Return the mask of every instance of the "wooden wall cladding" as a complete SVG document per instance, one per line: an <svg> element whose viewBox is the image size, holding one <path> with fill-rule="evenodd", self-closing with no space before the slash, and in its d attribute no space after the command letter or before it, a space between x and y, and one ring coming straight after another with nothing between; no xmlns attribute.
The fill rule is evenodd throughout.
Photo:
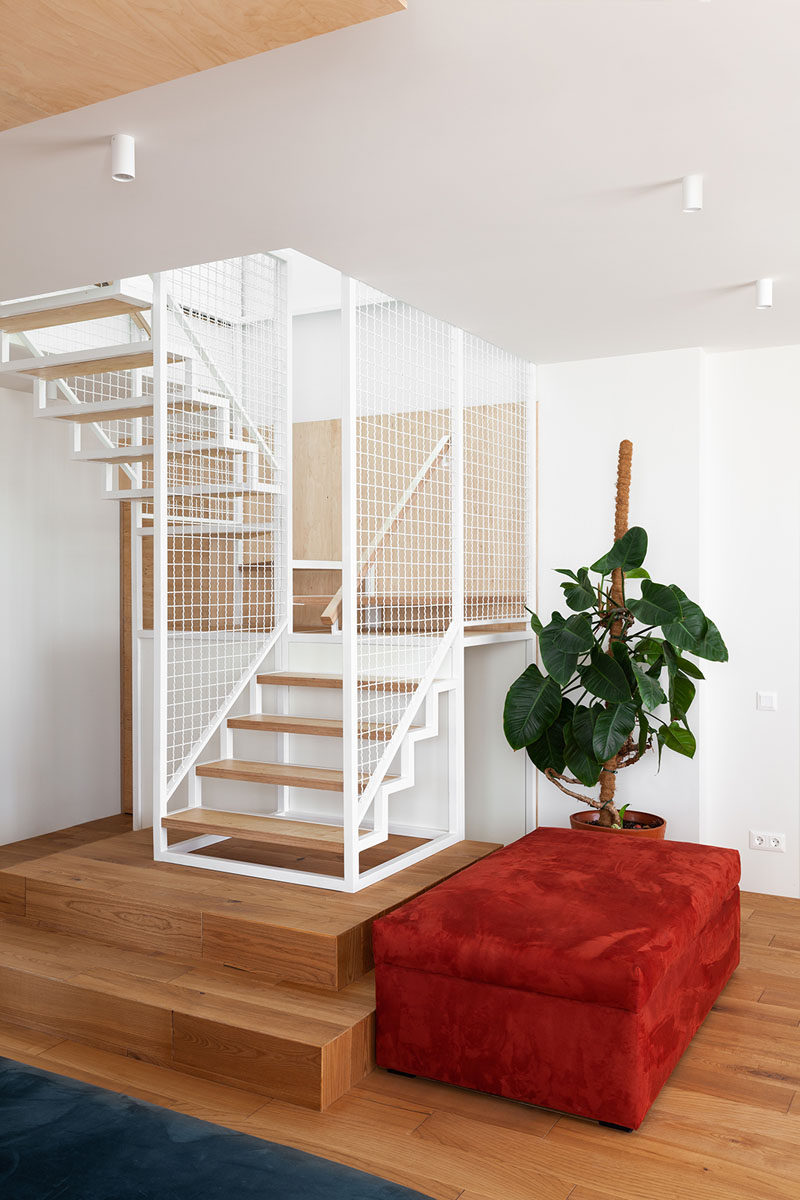
<svg viewBox="0 0 800 1200"><path fill-rule="evenodd" d="M341 419L296 423L293 427L293 554L294 560L340 561L342 555L341 532L342 512Z"/></svg>

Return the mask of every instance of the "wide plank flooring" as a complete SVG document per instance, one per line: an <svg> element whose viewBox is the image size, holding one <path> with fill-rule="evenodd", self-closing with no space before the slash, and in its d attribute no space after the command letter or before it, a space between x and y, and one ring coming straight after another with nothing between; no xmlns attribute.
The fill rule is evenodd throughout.
<svg viewBox="0 0 800 1200"><path fill-rule="evenodd" d="M364 1169L414 1188L438 1200L780 1200L796 1200L800 1194L800 901L744 894L742 963L638 1132L629 1136L582 1120L422 1080L398 1077L376 1070L322 1114L91 1047L0 1024L1 1054Z"/></svg>

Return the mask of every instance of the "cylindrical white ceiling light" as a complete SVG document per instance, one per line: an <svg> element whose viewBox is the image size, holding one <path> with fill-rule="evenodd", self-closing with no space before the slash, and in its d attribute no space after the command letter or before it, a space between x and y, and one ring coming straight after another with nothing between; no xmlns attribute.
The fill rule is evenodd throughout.
<svg viewBox="0 0 800 1200"><path fill-rule="evenodd" d="M113 180L119 182L129 182L135 180L135 141L133 136L129 134L116 134L111 137L111 172Z"/></svg>
<svg viewBox="0 0 800 1200"><path fill-rule="evenodd" d="M760 310L769 309L773 306L773 278L761 278L756 281L756 308Z"/></svg>
<svg viewBox="0 0 800 1200"><path fill-rule="evenodd" d="M703 208L703 174L691 174L683 177L683 213L690 213L701 212Z"/></svg>

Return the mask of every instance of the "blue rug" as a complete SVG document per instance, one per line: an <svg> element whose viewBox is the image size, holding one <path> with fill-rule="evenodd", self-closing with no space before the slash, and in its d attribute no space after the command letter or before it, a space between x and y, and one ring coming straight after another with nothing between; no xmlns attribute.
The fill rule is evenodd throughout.
<svg viewBox="0 0 800 1200"><path fill-rule="evenodd" d="M425 1200L420 1193L303 1152L229 1130L128 1097L0 1058L0 1197L4 1200L250 1200Z"/></svg>

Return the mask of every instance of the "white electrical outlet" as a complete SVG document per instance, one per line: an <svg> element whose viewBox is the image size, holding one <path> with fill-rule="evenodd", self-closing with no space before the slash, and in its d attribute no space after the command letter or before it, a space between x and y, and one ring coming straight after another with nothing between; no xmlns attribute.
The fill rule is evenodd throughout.
<svg viewBox="0 0 800 1200"><path fill-rule="evenodd" d="M749 848L753 850L760 850L783 853L786 849L786 835L783 833L775 833L751 830L749 831Z"/></svg>

